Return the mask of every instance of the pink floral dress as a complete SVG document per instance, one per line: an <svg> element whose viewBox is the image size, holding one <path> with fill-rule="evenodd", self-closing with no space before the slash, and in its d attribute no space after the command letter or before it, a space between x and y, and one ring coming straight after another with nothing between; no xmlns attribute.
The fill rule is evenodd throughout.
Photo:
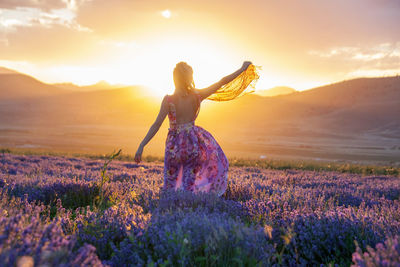
<svg viewBox="0 0 400 267"><path fill-rule="evenodd" d="M176 119L176 109L169 96L166 95L169 105L169 111L168 115L170 123L168 134L166 141L164 165L164 189L182 189L197 192L201 191L206 192L214 192L221 196L225 191L227 187L228 161L220 146L209 132L194 124L197 114L192 122L181 124L177 124ZM200 108L201 97L197 94L198 103Z"/></svg>

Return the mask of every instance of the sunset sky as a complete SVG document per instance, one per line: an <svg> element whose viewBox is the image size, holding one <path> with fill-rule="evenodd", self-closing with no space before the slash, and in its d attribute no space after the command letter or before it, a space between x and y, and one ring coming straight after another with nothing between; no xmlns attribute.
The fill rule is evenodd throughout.
<svg viewBox="0 0 400 267"><path fill-rule="evenodd" d="M300 90L308 89L315 86L362 76L383 76L400 74L400 0L337 0L333 1L307 0L280 1L276 0L218 1L213 0L189 1L77 0L0 0L0 66L11 68L34 76L46 82L72 82L83 85L105 80L112 83L149 85L159 95L173 91L172 70L176 63L182 60L193 66L196 87L207 86L240 67L243 60L250 60L256 65L262 66L261 77L256 88L261 89L284 85Z"/></svg>

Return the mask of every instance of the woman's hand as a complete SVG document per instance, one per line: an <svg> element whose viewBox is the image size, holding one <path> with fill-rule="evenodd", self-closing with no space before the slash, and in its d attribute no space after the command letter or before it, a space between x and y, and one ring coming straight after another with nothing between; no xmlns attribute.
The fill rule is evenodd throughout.
<svg viewBox="0 0 400 267"><path fill-rule="evenodd" d="M253 63L250 61L244 61L242 66L242 70L244 71Z"/></svg>
<svg viewBox="0 0 400 267"><path fill-rule="evenodd" d="M139 147L136 152L134 160L136 163L140 163L142 158L143 148L144 147L140 146Z"/></svg>

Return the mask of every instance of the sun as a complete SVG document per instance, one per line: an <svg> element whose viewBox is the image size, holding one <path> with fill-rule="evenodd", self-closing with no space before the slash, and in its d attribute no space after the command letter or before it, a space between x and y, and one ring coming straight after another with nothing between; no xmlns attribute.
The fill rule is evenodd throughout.
<svg viewBox="0 0 400 267"><path fill-rule="evenodd" d="M167 9L167 10L162 11L161 14L164 18L168 18L167 19L171 17L171 13L170 10Z"/></svg>
<svg viewBox="0 0 400 267"><path fill-rule="evenodd" d="M195 88L204 88L218 81L223 77L238 69L244 60L241 53L233 48L229 42L224 42L222 38L214 37L208 33L185 29L185 33L177 32L173 29L168 32L153 33L144 38L131 41L109 43L114 46L106 61L98 59L95 63L91 63L80 66L60 66L52 70L53 77L61 79L61 74L68 78L64 80L81 85L88 85L96 83L101 79L111 84L144 86L149 89L146 94L156 97L174 93L173 70L178 62L184 61L193 67Z"/></svg>
<svg viewBox="0 0 400 267"><path fill-rule="evenodd" d="M194 79L197 88L201 88L209 85L217 81L226 75L235 70L236 66L240 68L241 59L236 59L230 52L207 39L203 39L197 36L172 36L169 38L153 38L138 46L129 53L124 53L117 62L112 63L112 70L106 74L106 80L112 83L118 83L142 85L151 89L151 94L158 97L173 93L174 89L173 78L173 69L178 62L184 61L191 65L194 71Z"/></svg>

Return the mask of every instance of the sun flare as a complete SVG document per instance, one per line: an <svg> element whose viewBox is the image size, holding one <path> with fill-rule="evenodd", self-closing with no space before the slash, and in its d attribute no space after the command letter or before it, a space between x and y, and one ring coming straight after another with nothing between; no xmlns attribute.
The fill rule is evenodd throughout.
<svg viewBox="0 0 400 267"><path fill-rule="evenodd" d="M147 45L140 45L130 52L121 54L120 58L107 67L112 70L105 74L105 79L111 83L119 83L144 85L152 89L151 94L155 96L162 96L173 92L174 88L172 75L173 69L178 62L184 61L193 67L196 87L204 87L215 82L234 69L234 66L240 67L241 59L236 59L230 55L222 48L209 41L198 38L185 36L187 37L173 37L166 39L156 39L146 42ZM93 72L94 76L98 77L98 72Z"/></svg>
<svg viewBox="0 0 400 267"><path fill-rule="evenodd" d="M167 9L167 10L162 11L161 14L164 18L168 18L167 19L171 17L171 13L170 10Z"/></svg>

